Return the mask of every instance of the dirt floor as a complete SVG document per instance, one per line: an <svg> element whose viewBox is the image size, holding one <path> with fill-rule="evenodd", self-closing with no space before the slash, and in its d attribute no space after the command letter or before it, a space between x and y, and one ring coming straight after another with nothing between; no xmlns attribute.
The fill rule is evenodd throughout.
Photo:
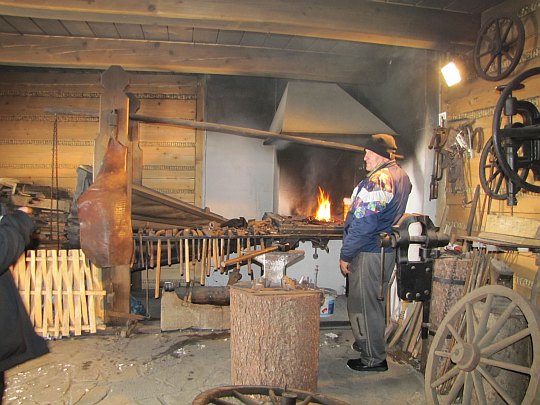
<svg viewBox="0 0 540 405"><path fill-rule="evenodd" d="M8 371L4 404L172 404L189 405L198 394L213 387L230 384L230 356L228 332L161 332L157 322L140 323L129 337L122 337L119 329L110 328L105 332L95 335L64 339L48 342L52 353ZM321 329L318 392L347 402L351 404L424 404L423 377L410 365L389 360L390 370L384 373L360 373L349 370L345 365L347 359L356 356L350 347L352 336L349 328Z"/></svg>

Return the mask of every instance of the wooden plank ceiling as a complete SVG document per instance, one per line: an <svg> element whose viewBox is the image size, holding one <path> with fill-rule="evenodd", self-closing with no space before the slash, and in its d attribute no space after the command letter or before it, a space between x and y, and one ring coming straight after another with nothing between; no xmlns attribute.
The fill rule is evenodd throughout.
<svg viewBox="0 0 540 405"><path fill-rule="evenodd" d="M185 0L181 2L174 0L101 0L85 1L63 0L53 1L39 0L0 1L0 65L104 69L112 65L120 65L127 70L258 76L350 83L379 82L385 79L386 68L398 47L409 47L444 52L473 46L480 26L480 13L502 2L502 0L391 0L378 1L356 0L300 0L292 2L287 0Z"/></svg>

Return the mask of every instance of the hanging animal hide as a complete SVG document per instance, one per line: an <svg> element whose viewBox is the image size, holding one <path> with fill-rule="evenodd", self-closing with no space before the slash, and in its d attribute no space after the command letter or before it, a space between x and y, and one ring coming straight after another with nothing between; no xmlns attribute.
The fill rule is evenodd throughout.
<svg viewBox="0 0 540 405"><path fill-rule="evenodd" d="M128 181L127 170L127 148L112 138L110 138L101 168L94 183L80 196L78 203L78 213L80 224L80 232L81 248L92 263L99 267L109 267L129 264L131 259L133 246L132 237L131 210L127 192Z"/></svg>

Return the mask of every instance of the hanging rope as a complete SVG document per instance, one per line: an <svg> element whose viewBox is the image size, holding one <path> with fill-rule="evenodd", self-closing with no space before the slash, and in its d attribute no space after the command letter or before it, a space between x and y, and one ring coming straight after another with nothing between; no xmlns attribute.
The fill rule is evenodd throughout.
<svg viewBox="0 0 540 405"><path fill-rule="evenodd" d="M52 152L51 175L51 193L50 208L51 212L50 221L50 230L51 240L53 237L53 232L56 231L56 246L57 250L60 250L60 219L58 203L58 192L59 188L58 177L58 117L56 113L53 125ZM56 220L56 228L54 231L53 221L54 215ZM56 207L54 207L54 198L57 202Z"/></svg>

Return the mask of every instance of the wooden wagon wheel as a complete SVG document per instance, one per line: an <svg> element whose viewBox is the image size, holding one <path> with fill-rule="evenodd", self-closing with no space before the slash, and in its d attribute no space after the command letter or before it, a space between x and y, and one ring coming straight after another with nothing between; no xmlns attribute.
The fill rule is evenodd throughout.
<svg viewBox="0 0 540 405"><path fill-rule="evenodd" d="M333 405L349 405L348 403L340 400L323 395L297 390L265 386L246 386L239 385L235 386L226 386L218 387L205 391L200 394L193 400L192 405L207 405L211 404L222 405L246 404L249 405L281 405L310 404Z"/></svg>
<svg viewBox="0 0 540 405"><path fill-rule="evenodd" d="M525 39L525 34L524 27L518 16L508 16L506 17L495 17L490 19L482 26L478 35L474 50L474 63L475 69L478 75L486 80L493 81L501 80L508 76L515 68L518 64L523 51Z"/></svg>
<svg viewBox="0 0 540 405"><path fill-rule="evenodd" d="M452 307L441 323L430 348L425 375L425 393L429 404L473 403L486 404L495 400L510 404L528 404L539 403L540 397L539 387L540 357L540 314L524 298L512 290L503 286L496 285L482 287L466 295ZM510 381L514 384L523 385L519 390L505 385L505 381ZM516 360L516 353L527 354Z"/></svg>
<svg viewBox="0 0 540 405"><path fill-rule="evenodd" d="M496 200L506 200L508 197L508 181L510 181L505 175L498 163L493 144L493 139L489 139L486 143L481 153L479 165L479 175L480 183L485 193L490 197ZM524 181L527 177L529 172L529 166L519 167L519 175ZM520 189L520 187L514 185L513 193L517 193Z"/></svg>

